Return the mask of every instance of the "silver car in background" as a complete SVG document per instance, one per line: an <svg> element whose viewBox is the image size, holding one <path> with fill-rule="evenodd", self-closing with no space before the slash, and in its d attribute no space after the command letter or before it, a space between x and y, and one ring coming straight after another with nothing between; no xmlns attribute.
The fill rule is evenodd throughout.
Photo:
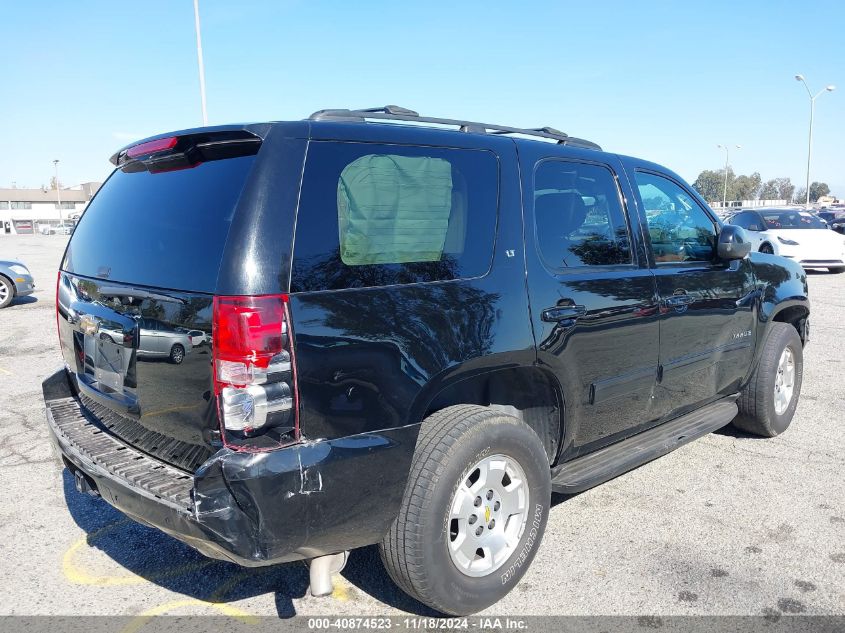
<svg viewBox="0 0 845 633"><path fill-rule="evenodd" d="M139 357L165 357L175 364L181 364L185 356L193 347L192 337L187 333L178 331L172 327L156 319L141 317L139 321L140 335L139 348L137 353Z"/></svg>
<svg viewBox="0 0 845 633"><path fill-rule="evenodd" d="M22 262L15 260L6 260L0 259L0 309L6 307L17 297L26 296L32 294L35 289L35 285L34 280L29 270Z"/></svg>

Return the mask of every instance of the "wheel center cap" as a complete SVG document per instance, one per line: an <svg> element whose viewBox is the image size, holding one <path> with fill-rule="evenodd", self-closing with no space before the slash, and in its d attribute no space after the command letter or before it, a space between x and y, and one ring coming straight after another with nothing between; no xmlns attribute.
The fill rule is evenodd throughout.
<svg viewBox="0 0 845 633"><path fill-rule="evenodd" d="M491 511L489 506L485 506L485 522L489 523L491 516Z"/></svg>

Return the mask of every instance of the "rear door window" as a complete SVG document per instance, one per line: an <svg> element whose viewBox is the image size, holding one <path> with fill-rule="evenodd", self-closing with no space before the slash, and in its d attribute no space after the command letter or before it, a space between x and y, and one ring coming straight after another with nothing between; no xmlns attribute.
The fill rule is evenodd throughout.
<svg viewBox="0 0 845 633"><path fill-rule="evenodd" d="M308 153L297 220L291 291L311 291L439 281L481 276L489 270L492 257L498 202L498 160L490 151L321 141L311 143Z"/></svg>
<svg viewBox="0 0 845 633"><path fill-rule="evenodd" d="M629 235L620 192L613 173L606 167L594 164L548 159L537 164L534 176L534 202L535 232L539 254L547 268L554 270L572 267L621 265L633 263Z"/></svg>

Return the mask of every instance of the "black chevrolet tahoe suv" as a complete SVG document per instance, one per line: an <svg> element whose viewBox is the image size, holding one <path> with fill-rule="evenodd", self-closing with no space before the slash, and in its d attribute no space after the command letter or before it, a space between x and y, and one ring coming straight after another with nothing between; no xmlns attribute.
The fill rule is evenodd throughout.
<svg viewBox="0 0 845 633"><path fill-rule="evenodd" d="M795 262L751 252L743 229L721 223L698 194L673 172L651 162L604 152L596 144L548 128L526 129L420 116L411 110L389 106L367 110L323 110L302 121L207 127L157 136L126 147L111 157L116 169L88 207L66 249L57 282L57 326L64 366L42 383L50 434L77 487L215 558L255 567L299 559L310 560L312 594L325 594L351 549L378 543L387 573L404 591L442 613L467 614L488 607L515 587L537 552L549 514L551 494L583 491L730 423L749 433L772 437L786 430L798 405L809 312L806 274ZM178 364L170 354L176 328L196 334Z"/></svg>

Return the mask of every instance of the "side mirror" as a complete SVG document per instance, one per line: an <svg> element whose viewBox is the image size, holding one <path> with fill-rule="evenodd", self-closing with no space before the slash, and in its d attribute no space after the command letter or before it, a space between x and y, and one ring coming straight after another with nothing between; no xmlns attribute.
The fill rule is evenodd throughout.
<svg viewBox="0 0 845 633"><path fill-rule="evenodd" d="M728 261L743 259L751 252L752 245L746 232L743 228L733 225L727 224L722 226L718 236L717 247L717 254L720 259Z"/></svg>

